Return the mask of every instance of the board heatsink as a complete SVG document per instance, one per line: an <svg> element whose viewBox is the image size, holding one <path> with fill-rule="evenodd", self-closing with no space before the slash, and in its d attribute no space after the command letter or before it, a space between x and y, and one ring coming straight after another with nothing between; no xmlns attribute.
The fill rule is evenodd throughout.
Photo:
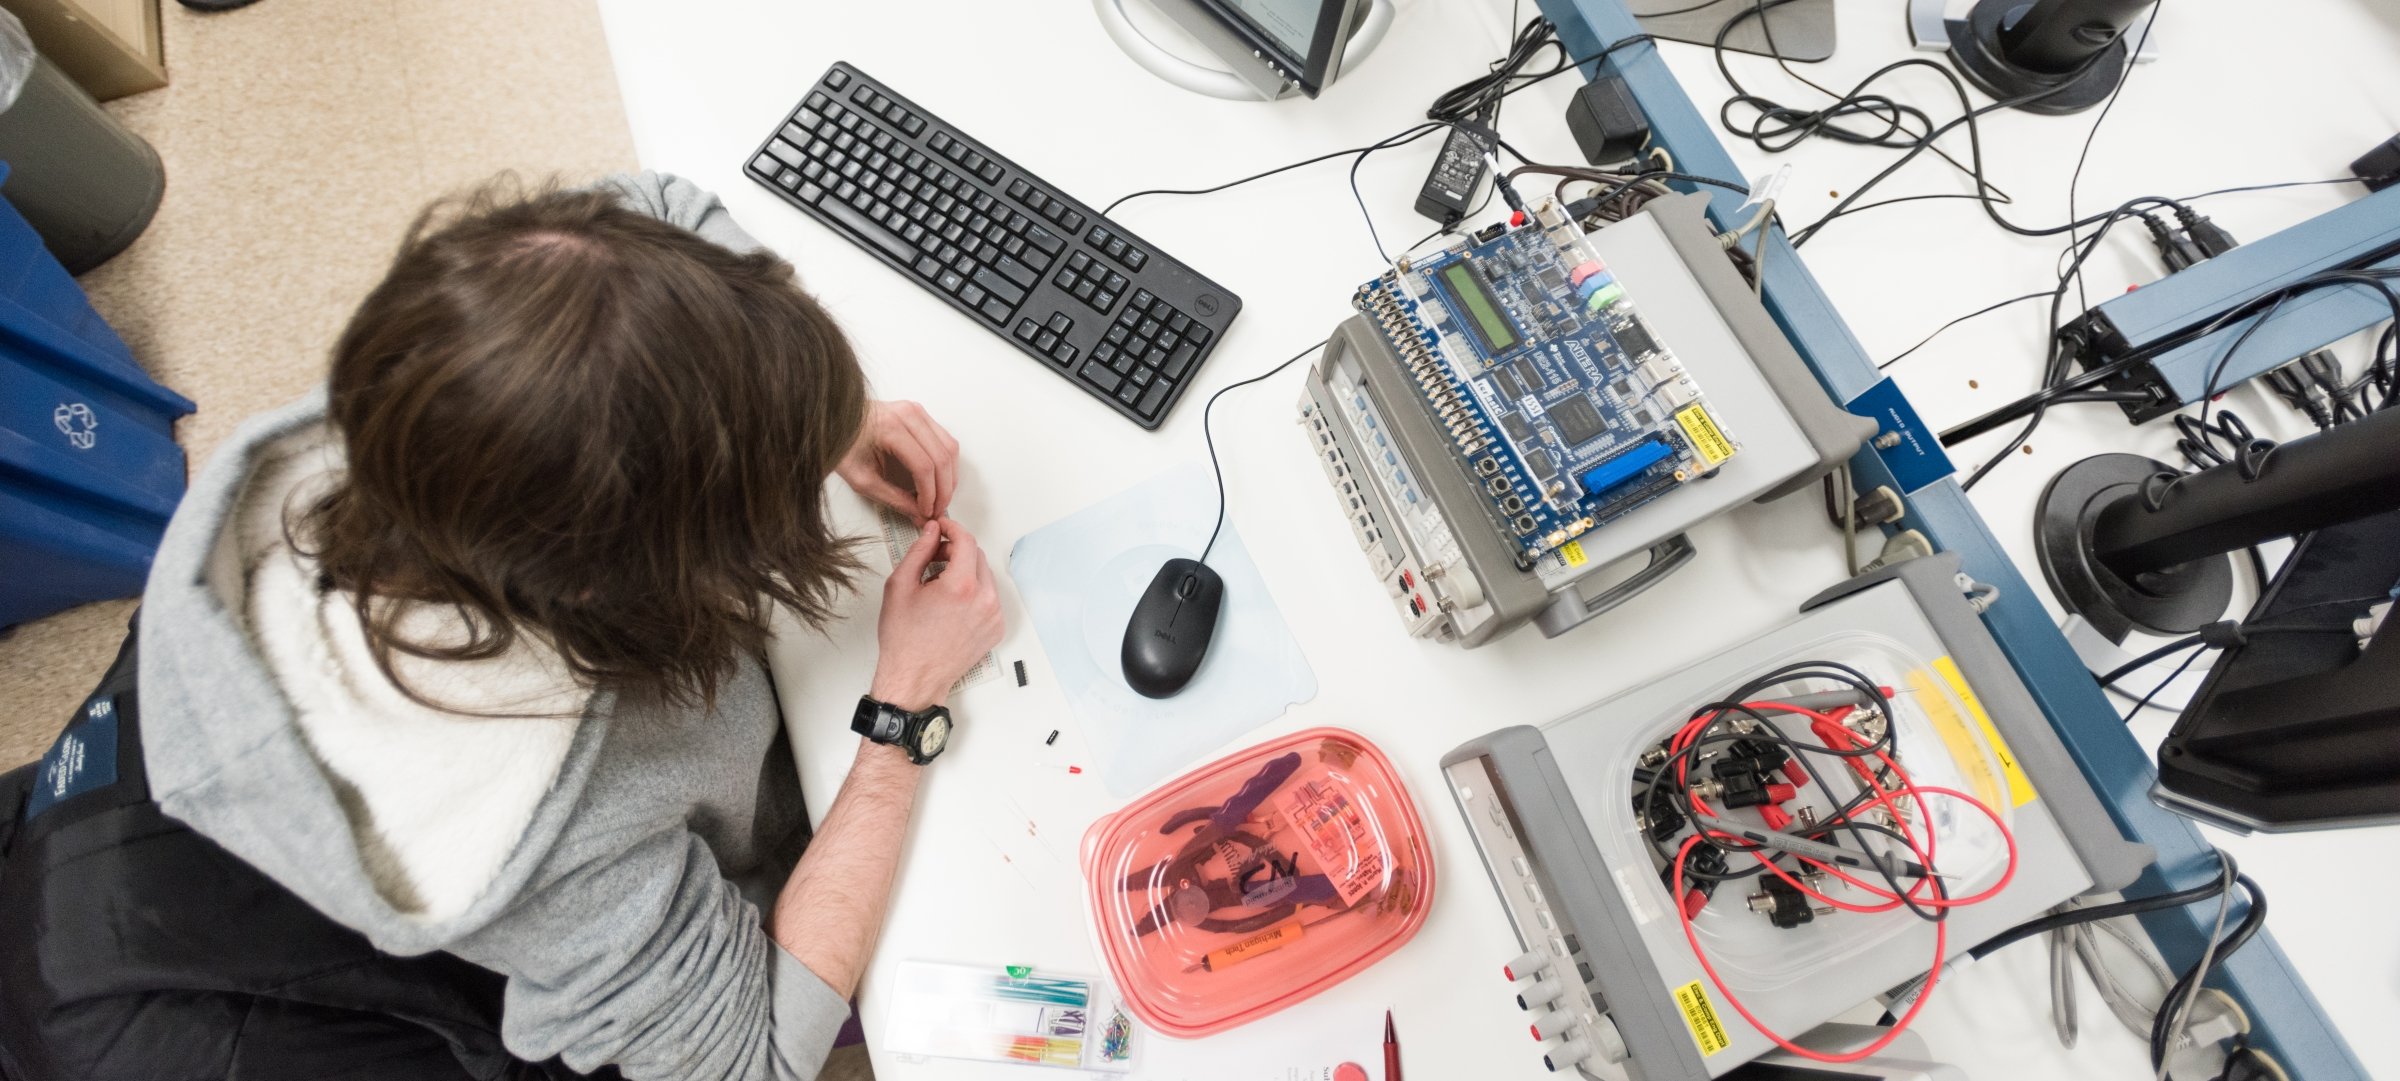
<svg viewBox="0 0 2400 1081"><path fill-rule="evenodd" d="M1644 322L1626 288L1593 253L1580 228L1546 201L1528 222L1401 263L1357 291L1353 304L1369 316L1409 369L1434 420L1448 433L1459 463L1485 498L1494 525L1525 567L1679 487L1709 477L1740 449L1680 361Z"/></svg>

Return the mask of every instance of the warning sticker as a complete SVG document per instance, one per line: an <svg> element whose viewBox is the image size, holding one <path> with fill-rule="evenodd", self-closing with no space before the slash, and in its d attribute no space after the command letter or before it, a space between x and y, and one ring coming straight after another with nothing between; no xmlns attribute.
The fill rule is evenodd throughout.
<svg viewBox="0 0 2400 1081"><path fill-rule="evenodd" d="M2010 793L2012 807L2022 806L2037 798L2037 792L2005 741L1953 660L1947 655L1935 659L1933 665L1955 692L1978 723L1980 730L2000 765Z"/></svg>
<svg viewBox="0 0 2400 1081"><path fill-rule="evenodd" d="M1712 469L1734 455L1736 449L1701 405L1693 404L1678 412L1675 417L1688 436L1694 448Z"/></svg>
<svg viewBox="0 0 2400 1081"><path fill-rule="evenodd" d="M1726 1049L1730 1042L1719 1016L1700 981L1694 980L1674 990L1674 997L1686 1023L1703 1057L1711 1056Z"/></svg>
<svg viewBox="0 0 2400 1081"><path fill-rule="evenodd" d="M1588 557L1582 548L1579 541L1570 541L1559 549L1561 557L1565 560L1567 567L1579 567L1588 562Z"/></svg>

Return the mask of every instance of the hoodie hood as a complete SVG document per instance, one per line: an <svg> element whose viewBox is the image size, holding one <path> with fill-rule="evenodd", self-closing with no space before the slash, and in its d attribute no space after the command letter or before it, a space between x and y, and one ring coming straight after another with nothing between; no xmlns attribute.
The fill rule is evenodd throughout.
<svg viewBox="0 0 2400 1081"><path fill-rule="evenodd" d="M537 654L476 678L439 681L439 661L400 665L413 689L462 708L548 712L548 716L496 718L446 714L407 699L375 668L346 595L317 590L313 564L288 549L280 530L281 508L339 467L326 434L321 391L283 409L254 417L204 466L165 534L142 603L139 683L151 793L160 806L382 949L406 955L438 949L477 930L511 905L565 827L606 734L606 704L561 683L561 670Z"/></svg>

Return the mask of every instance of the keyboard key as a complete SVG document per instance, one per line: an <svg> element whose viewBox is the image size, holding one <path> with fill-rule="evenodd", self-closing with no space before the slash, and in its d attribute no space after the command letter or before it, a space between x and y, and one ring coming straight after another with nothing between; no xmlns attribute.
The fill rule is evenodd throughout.
<svg viewBox="0 0 2400 1081"><path fill-rule="evenodd" d="M1052 355L1061 366L1067 366L1072 364L1078 355L1078 350L1072 345L1061 342L1057 349L1053 351Z"/></svg>
<svg viewBox="0 0 2400 1081"><path fill-rule="evenodd" d="M1167 326L1179 335L1187 330L1192 325L1190 319L1180 312L1176 312L1168 321Z"/></svg>
<svg viewBox="0 0 2400 1081"><path fill-rule="evenodd" d="M1022 302L1026 294L1023 288L991 268L982 268L974 273L972 281L983 290L1001 299L1012 307ZM968 303L979 303L979 298Z"/></svg>
<svg viewBox="0 0 2400 1081"><path fill-rule="evenodd" d="M1138 272L1146 264L1148 256L1143 252L1137 249L1129 249L1123 260L1128 267Z"/></svg>
<svg viewBox="0 0 2400 1081"><path fill-rule="evenodd" d="M1123 344L1131 334L1126 326L1119 324L1110 327L1105 336L1106 341L1112 344Z"/></svg>
<svg viewBox="0 0 2400 1081"><path fill-rule="evenodd" d="M1122 377L1107 367L1096 362L1087 362L1077 373L1079 378L1105 394L1115 392L1122 381Z"/></svg>
<svg viewBox="0 0 2400 1081"><path fill-rule="evenodd" d="M1060 341L1058 335L1048 330L1043 330L1037 334L1035 342L1037 349L1046 352L1051 351Z"/></svg>
<svg viewBox="0 0 2400 1081"><path fill-rule="evenodd" d="M1023 203L1031 193L1031 187L1021 178L1010 182L1006 189L1006 194L1011 198Z"/></svg>
<svg viewBox="0 0 2400 1081"><path fill-rule="evenodd" d="M1144 310L1150 307L1157 298L1145 288L1136 290L1132 297L1129 312Z"/></svg>
<svg viewBox="0 0 2400 1081"><path fill-rule="evenodd" d="M797 146L778 138L770 140L767 146L767 153L786 166L797 167L805 163L806 157Z"/></svg>
<svg viewBox="0 0 2400 1081"><path fill-rule="evenodd" d="M1060 334L1066 334L1072 327L1072 321L1063 311L1052 315L1047 322L1048 329Z"/></svg>
<svg viewBox="0 0 2400 1081"><path fill-rule="evenodd" d="M838 91L850 84L851 76L847 72L837 69L829 72L823 83L832 90Z"/></svg>
<svg viewBox="0 0 2400 1081"><path fill-rule="evenodd" d="M1090 256L1079 250L1069 256L1067 266L1077 272L1081 272L1090 266Z"/></svg>
<svg viewBox="0 0 2400 1081"><path fill-rule="evenodd" d="M912 137L921 133L927 125L922 118L912 114L905 114L899 122L903 132Z"/></svg>
<svg viewBox="0 0 2400 1081"><path fill-rule="evenodd" d="M1029 319L1019 321L1014 332L1017 338L1029 342L1034 340L1039 330L1038 324Z"/></svg>
<svg viewBox="0 0 2400 1081"><path fill-rule="evenodd" d="M1089 302L1097 310L1104 314L1113 306L1118 298L1118 293L1102 290L1094 295Z"/></svg>
<svg viewBox="0 0 2400 1081"><path fill-rule="evenodd" d="M816 204L820 210L839 221L842 225L895 260L912 260L916 253L901 242L898 237L867 219L844 203L831 199L826 199Z"/></svg>
<svg viewBox="0 0 2400 1081"><path fill-rule="evenodd" d="M1105 244L1103 249L1111 258L1120 259L1124 258L1128 250L1127 246L1123 240L1113 238Z"/></svg>
<svg viewBox="0 0 2400 1081"><path fill-rule="evenodd" d="M1143 389L1128 382L1121 384L1115 396L1119 401L1128 406L1136 406L1144 393Z"/></svg>
<svg viewBox="0 0 2400 1081"><path fill-rule="evenodd" d="M1039 225L1034 225L1027 230L1026 238L1030 244L1048 254L1054 255L1065 247L1065 241Z"/></svg>
<svg viewBox="0 0 2400 1081"><path fill-rule="evenodd" d="M969 305L980 305L986 298L988 294L983 288L975 284L970 279L970 283L961 290L959 295L962 302Z"/></svg>
<svg viewBox="0 0 2400 1081"><path fill-rule="evenodd" d="M804 106L809 109L821 112L825 111L830 105L830 98L824 92L812 92L804 102Z"/></svg>
<svg viewBox="0 0 2400 1081"><path fill-rule="evenodd" d="M776 176L776 183L788 190L797 191L803 180L801 174L789 169L783 169Z"/></svg>
<svg viewBox="0 0 2400 1081"><path fill-rule="evenodd" d="M986 319L996 324L1004 324L1011 313L1012 308L997 297L991 297L979 309Z"/></svg>
<svg viewBox="0 0 2400 1081"><path fill-rule="evenodd" d="M1134 407L1136 412L1145 419L1155 417L1159 412L1170 390L1170 384L1162 379L1148 387Z"/></svg>
<svg viewBox="0 0 2400 1081"><path fill-rule="evenodd" d="M928 146L937 153L945 153L954 144L951 136L946 132L937 132L928 142Z"/></svg>
<svg viewBox="0 0 2400 1081"><path fill-rule="evenodd" d="M1076 231L1082 228L1086 220L1080 213L1069 210L1062 219L1061 224L1070 231Z"/></svg>
<svg viewBox="0 0 2400 1081"><path fill-rule="evenodd" d="M1004 257L996 261L995 266L1000 272L1021 287L1029 289L1039 280L1038 274L1013 258ZM1007 252L1007 245L1003 244L1003 250Z"/></svg>
<svg viewBox="0 0 2400 1081"><path fill-rule="evenodd" d="M783 167L781 162L770 154L762 153L751 162L751 169L761 175L772 177Z"/></svg>
<svg viewBox="0 0 2400 1081"><path fill-rule="evenodd" d="M1161 370L1167 378L1180 381L1190 372L1192 366L1198 355L1198 347L1188 342L1174 348Z"/></svg>

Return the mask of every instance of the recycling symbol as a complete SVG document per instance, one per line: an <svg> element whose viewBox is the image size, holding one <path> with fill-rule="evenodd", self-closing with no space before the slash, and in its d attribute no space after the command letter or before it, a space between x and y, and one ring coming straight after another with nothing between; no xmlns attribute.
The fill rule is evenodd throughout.
<svg viewBox="0 0 2400 1081"><path fill-rule="evenodd" d="M54 410L53 417L54 424L67 438L68 442L78 450L90 450L96 443L97 416L86 403L60 403Z"/></svg>

